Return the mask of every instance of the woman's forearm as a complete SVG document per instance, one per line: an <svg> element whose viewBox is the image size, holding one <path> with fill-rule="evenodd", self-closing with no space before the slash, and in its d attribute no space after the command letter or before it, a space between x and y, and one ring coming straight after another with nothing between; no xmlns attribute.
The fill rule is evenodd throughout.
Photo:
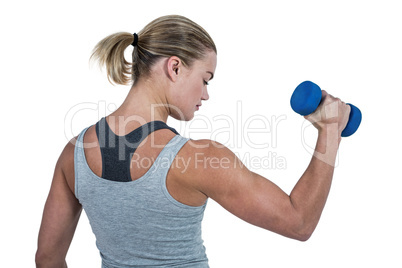
<svg viewBox="0 0 402 268"><path fill-rule="evenodd" d="M306 237L310 237L317 225L326 202L329 193L334 171L335 162L340 141L340 137L337 130L332 130L329 128L319 132L315 152L308 167L291 192L290 197L292 204L302 220L302 232Z"/></svg>

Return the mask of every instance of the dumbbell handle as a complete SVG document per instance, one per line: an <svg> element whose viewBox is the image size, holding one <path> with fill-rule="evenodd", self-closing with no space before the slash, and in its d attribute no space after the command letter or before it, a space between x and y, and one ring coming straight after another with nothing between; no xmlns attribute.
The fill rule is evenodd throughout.
<svg viewBox="0 0 402 268"><path fill-rule="evenodd" d="M290 101L292 109L297 113L304 116L313 113L317 108L321 102L322 94L320 87L314 83L310 81L304 81L296 87L291 97L291 101ZM348 103L350 105L351 109L348 122L345 128L340 135L343 137L347 137L355 133L359 126L361 122L362 116L361 111L357 107L353 105Z"/></svg>

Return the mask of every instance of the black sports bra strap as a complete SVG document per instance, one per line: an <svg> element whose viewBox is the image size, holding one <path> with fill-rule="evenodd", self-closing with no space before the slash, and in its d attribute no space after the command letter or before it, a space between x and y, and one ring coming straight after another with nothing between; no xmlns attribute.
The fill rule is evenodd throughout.
<svg viewBox="0 0 402 268"><path fill-rule="evenodd" d="M115 135L108 125L105 116L98 122L97 122L95 127L100 147L102 159L102 178L115 181L131 181L130 166L132 156L140 143L151 133L160 129L169 129L177 135L180 135L175 129L170 127L163 121L152 121L139 127L126 135L122 136Z"/></svg>

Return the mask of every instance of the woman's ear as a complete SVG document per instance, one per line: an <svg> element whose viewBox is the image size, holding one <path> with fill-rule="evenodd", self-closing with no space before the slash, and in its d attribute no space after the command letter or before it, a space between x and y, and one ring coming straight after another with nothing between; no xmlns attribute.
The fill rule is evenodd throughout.
<svg viewBox="0 0 402 268"><path fill-rule="evenodd" d="M179 74L180 74L182 66L183 66L181 60L177 56L173 56L169 58L167 62L167 71L168 75L173 82L175 82L177 79Z"/></svg>

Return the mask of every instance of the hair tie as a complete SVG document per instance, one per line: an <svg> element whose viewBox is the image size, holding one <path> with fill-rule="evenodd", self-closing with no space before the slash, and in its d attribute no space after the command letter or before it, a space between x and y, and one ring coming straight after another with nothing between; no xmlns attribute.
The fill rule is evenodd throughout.
<svg viewBox="0 0 402 268"><path fill-rule="evenodd" d="M133 47L137 46L138 42L138 36L135 32L133 35L134 36L134 40L132 44L132 46L135 46Z"/></svg>

